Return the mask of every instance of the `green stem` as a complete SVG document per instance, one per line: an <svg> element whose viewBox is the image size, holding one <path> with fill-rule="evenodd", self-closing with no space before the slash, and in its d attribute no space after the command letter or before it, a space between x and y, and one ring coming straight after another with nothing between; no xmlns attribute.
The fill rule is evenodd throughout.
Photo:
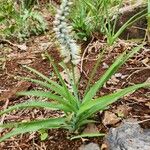
<svg viewBox="0 0 150 150"><path fill-rule="evenodd" d="M98 67L101 62L104 52L104 48L103 48L101 53L99 54L98 59L96 63L92 72L91 73L88 83L86 87L85 94L86 94L90 87L91 83L92 80L96 72Z"/></svg>

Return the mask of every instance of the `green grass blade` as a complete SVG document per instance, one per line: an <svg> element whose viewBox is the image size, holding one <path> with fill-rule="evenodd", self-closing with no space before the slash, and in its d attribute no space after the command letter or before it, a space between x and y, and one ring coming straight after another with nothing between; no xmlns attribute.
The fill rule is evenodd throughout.
<svg viewBox="0 0 150 150"><path fill-rule="evenodd" d="M76 136L71 137L70 139L72 140L82 138L87 138L98 137L105 136L105 134L101 133L86 133L88 134L83 134Z"/></svg>
<svg viewBox="0 0 150 150"><path fill-rule="evenodd" d="M31 96L35 96L45 98L43 97L51 99L60 103L61 104L62 104L67 107L68 107L68 109L76 111L75 107L72 105L66 100L60 96L53 94L49 92L46 92L38 90L32 90L30 91L18 92L17 95Z"/></svg>
<svg viewBox="0 0 150 150"><path fill-rule="evenodd" d="M18 123L18 124L16 123L12 124L14 123L10 123L11 128L12 127L15 127L12 131L6 134L2 137L0 137L0 142L1 142L11 137L16 135L21 134L28 132L33 132L43 129L48 129L61 128L63 124L64 126L65 122L64 118L51 118L49 119L41 120L28 122L24 123ZM0 125L0 127L5 128L9 128L8 124L2 124L4 125Z"/></svg>
<svg viewBox="0 0 150 150"><path fill-rule="evenodd" d="M124 24L123 25L115 34L112 38L112 43L117 39L126 28L130 26L135 22L142 18L147 16L147 12L144 12L147 10L144 10L136 14L132 17Z"/></svg>
<svg viewBox="0 0 150 150"><path fill-rule="evenodd" d="M32 107L37 108L41 108L53 110L65 110L66 112L66 108L62 105L54 103L47 102L41 101L37 101L33 100L35 101L29 101L24 103L13 105L15 106L10 106L9 108L4 110L5 111L0 111L0 116L6 113L8 113L14 110L16 110L26 108L34 108Z"/></svg>
<svg viewBox="0 0 150 150"><path fill-rule="evenodd" d="M127 52L125 52L118 57L115 61L104 74L90 89L84 97L83 99L83 103L84 103L91 100L95 95L98 90L105 84L103 83L107 83L105 82L110 79L110 78L119 68L120 67L126 62L126 60L132 56L133 56L133 54L140 50L142 47L142 45L141 45L137 47L132 49L132 51L127 54L125 53Z"/></svg>
<svg viewBox="0 0 150 150"><path fill-rule="evenodd" d="M83 127L81 126L86 125L92 123L99 123L97 121L90 119L86 119L84 120L80 121L82 122L78 122L80 123L76 125L78 128Z"/></svg>
<svg viewBox="0 0 150 150"><path fill-rule="evenodd" d="M93 14L96 14L94 13L98 11L97 10L95 6L90 2L86 0L83 0L85 4L89 7Z"/></svg>
<svg viewBox="0 0 150 150"><path fill-rule="evenodd" d="M105 108L119 99L127 94L131 93L140 88L145 87L150 87L150 83L141 83L143 84L139 84L131 86L116 92L112 94L107 95L96 99L94 100L92 100L82 105L80 109L77 114L79 116L83 116L80 118L82 118L81 120L86 118L91 117L92 114L96 113L96 112Z"/></svg>

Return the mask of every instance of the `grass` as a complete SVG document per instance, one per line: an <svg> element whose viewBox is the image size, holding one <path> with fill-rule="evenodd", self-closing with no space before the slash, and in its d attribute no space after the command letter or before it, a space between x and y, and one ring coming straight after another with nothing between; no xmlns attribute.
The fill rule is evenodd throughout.
<svg viewBox="0 0 150 150"><path fill-rule="evenodd" d="M118 21L119 17L118 15L119 13L119 8L121 8L123 3L122 0L112 1L114 0L98 0L95 2L96 1L86 0L78 0L74 2L76 3L72 9L72 12L70 16L73 28L76 33L77 37L77 39L81 40L86 41L92 37L95 32L99 33L101 35L106 36L108 45L113 45L113 44L125 30L127 28L140 19L147 16L147 14L146 9L144 12L144 10L136 14L127 20L127 21L117 32L116 29L116 25ZM114 17L115 15L115 19L113 19ZM111 12L109 11L112 10Z"/></svg>
<svg viewBox="0 0 150 150"><path fill-rule="evenodd" d="M34 10L34 6L30 4L28 7L26 3L22 1L19 4L15 4L12 0L7 1L3 0L0 0L1 1L0 10L0 29L1 27L0 33L0 37L5 38L15 38L19 40L19 41L23 41L24 40L32 35L37 35L43 33L45 30L47 25L44 19L40 13L39 11Z"/></svg>

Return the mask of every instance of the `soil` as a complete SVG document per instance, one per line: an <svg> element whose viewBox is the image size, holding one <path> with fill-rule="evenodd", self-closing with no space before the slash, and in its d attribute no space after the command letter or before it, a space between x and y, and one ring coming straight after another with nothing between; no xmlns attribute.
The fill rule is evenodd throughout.
<svg viewBox="0 0 150 150"><path fill-rule="evenodd" d="M18 77L20 76L27 77L33 77L34 75L28 71L23 67L25 65L30 66L39 71L45 75L51 77L53 74L53 69L49 61L42 56L47 50L49 54L51 54L57 64L61 61L61 57L59 55L57 44L52 41L50 36L48 32L46 34L41 36L33 37L26 41L27 50L21 50L16 47L11 45L7 43L1 43L0 48L1 46L0 55L5 60L0 63L1 66L0 71L0 111L7 107L26 101L30 98L26 96L22 97L15 96L17 92L31 89L40 88L32 83L20 80ZM77 150L83 144L91 142L97 143L100 147L104 142L104 138L100 137L95 138L72 140L67 139L68 133L64 130L49 130L49 135L47 140L41 141L38 133L34 133L19 135L8 140L0 144L0 149L5 150L73 150ZM126 115L120 119L118 123L105 125L103 123L104 113L99 112L94 118L99 122L96 125L99 131L107 134L110 128L118 126L124 119L134 118L138 121L141 121L140 124L144 129L150 128L150 90L147 88L143 88L130 95L124 97L109 107L107 111L114 113L119 107L124 106L130 107L130 108ZM118 77L112 78L97 94L97 96L103 95L107 94L136 83L141 83L150 80L150 48L145 44L145 48L135 55L124 64L118 71L125 78ZM94 46L96 42L100 45L98 46L101 47L103 42L104 46L106 44L102 41L97 39L98 40L94 40L89 44L93 47L91 52L89 47L86 53L83 68L81 75L80 83L79 87L81 95L83 95L91 72L96 62L97 57L100 52L98 48ZM107 69L106 65L110 66L115 58L120 54L126 49L130 49L132 46L137 44L121 40L116 43L112 48L105 51L102 61L97 70L92 83L96 82L100 77ZM50 111L35 109L30 110L26 110L16 111L9 114L4 117L4 122L19 121L26 120L24 121L40 118L46 118L61 115L61 112L55 111ZM3 131L0 135L4 134L8 131ZM81 68L80 64L78 68Z"/></svg>

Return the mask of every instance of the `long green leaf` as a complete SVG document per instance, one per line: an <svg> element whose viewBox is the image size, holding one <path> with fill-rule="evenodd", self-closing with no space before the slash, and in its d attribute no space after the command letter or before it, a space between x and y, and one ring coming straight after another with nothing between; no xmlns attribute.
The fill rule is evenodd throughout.
<svg viewBox="0 0 150 150"><path fill-rule="evenodd" d="M88 134L83 134L71 137L71 140L82 138L87 138L98 137L105 136L105 134L103 133L86 133Z"/></svg>
<svg viewBox="0 0 150 150"><path fill-rule="evenodd" d="M37 75L46 81L54 86L59 90L57 91L62 91L62 89L63 87L54 81L50 79L41 73L34 69L28 66L24 66L24 67Z"/></svg>
<svg viewBox="0 0 150 150"><path fill-rule="evenodd" d="M63 87L60 86L59 88L50 84L51 83L43 82L43 81L30 78L24 77L26 78L22 77L20 78L23 80L24 80L32 82L38 84L51 90L52 91L56 92L57 93L62 96L66 97L66 94Z"/></svg>
<svg viewBox="0 0 150 150"><path fill-rule="evenodd" d="M0 125L0 127L5 128L9 128L9 124L11 128L12 127L15 127L12 131L6 134L2 137L0 137L0 142L1 142L11 137L16 135L21 134L28 132L33 132L43 129L48 129L61 128L65 123L65 122L64 118L51 118L49 119L41 120L28 122L24 123L20 123L16 124L17 123L6 124Z"/></svg>
<svg viewBox="0 0 150 150"><path fill-rule="evenodd" d="M144 10L136 14L127 21L115 34L112 38L112 43L116 40L125 29L130 26L135 22L144 17L146 17L147 13L148 12L144 12L147 10Z"/></svg>
<svg viewBox="0 0 150 150"><path fill-rule="evenodd" d="M88 91L91 84L91 82L93 78L96 73L98 67L102 60L103 55L104 53L104 49L101 50L103 51L99 54L98 59L99 60L97 60L92 72L91 72L89 80L87 84L85 94L87 90Z"/></svg>
<svg viewBox="0 0 150 150"><path fill-rule="evenodd" d="M70 73L65 63L63 62L60 63L61 67L63 67L64 70L66 70L66 72L70 81L74 95L74 96L76 99L75 98L76 102L77 106L78 104L78 108L80 106L80 102L78 92L77 84L75 78L75 72L73 63L72 65L71 69L72 67L71 72L73 73L70 74ZM71 75L72 74L72 77Z"/></svg>
<svg viewBox="0 0 150 150"><path fill-rule="evenodd" d="M53 94L49 92L46 92L38 90L32 90L30 91L18 92L17 95L21 95L32 96L42 97L43 99L43 97L51 99L56 101L60 103L61 104L62 104L67 107L68 107L69 111L70 110L76 111L75 107L72 105L66 100L60 96Z"/></svg>
<svg viewBox="0 0 150 150"><path fill-rule="evenodd" d="M67 111L67 108L62 105L54 103L47 102L41 101L37 101L33 100L35 101L29 101L24 103L18 104L15 105L8 108L9 109L5 109L5 110L0 112L0 116L6 113L9 113L10 111L26 108L33 108L33 107L37 108L41 108L53 110L63 110Z"/></svg>
<svg viewBox="0 0 150 150"><path fill-rule="evenodd" d="M109 105L113 103L125 95L131 93L140 88L145 87L149 87L150 85L150 83L141 83L143 84L139 84L131 86L116 92L112 94L111 94L98 98L94 100L92 100L82 105L77 114L77 116L81 117L82 119L87 119L85 118L91 117L92 114L96 113L96 112L105 108Z"/></svg>
<svg viewBox="0 0 150 150"><path fill-rule="evenodd" d="M104 84L119 68L120 67L124 64L126 60L132 56L133 56L133 54L140 50L142 46L143 45L141 45L137 47L132 49L132 51L127 54L125 53L127 52L125 52L118 57L115 61L104 74L90 89L84 97L83 99L83 103L84 103L92 99L96 93Z"/></svg>
<svg viewBox="0 0 150 150"><path fill-rule="evenodd" d="M76 109L77 111L78 107L78 106L76 98L71 94L67 87L65 82L61 76L53 60L49 54L47 52L46 55L52 64L53 67L55 72L61 83L64 88L65 91L68 97L68 99L71 105L72 105L77 108Z"/></svg>

